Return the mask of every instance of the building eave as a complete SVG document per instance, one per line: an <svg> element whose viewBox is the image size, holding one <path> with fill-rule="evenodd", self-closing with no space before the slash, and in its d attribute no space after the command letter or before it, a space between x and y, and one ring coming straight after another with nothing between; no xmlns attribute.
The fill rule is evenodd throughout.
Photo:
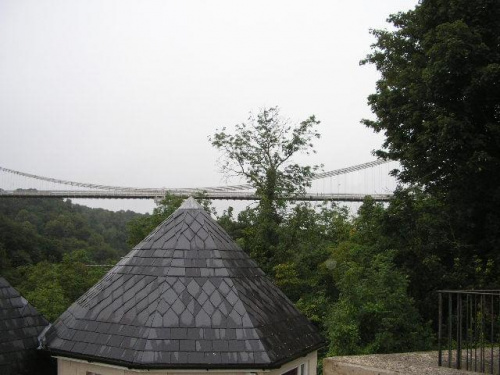
<svg viewBox="0 0 500 375"><path fill-rule="evenodd" d="M66 351L50 349L42 349L49 353L52 357L84 362L89 363L140 371L159 370L165 371L172 370L187 370L208 371L215 370L230 371L239 370L251 373L261 371L267 371L279 368L285 364L297 359L305 356L323 347L325 343L323 342L296 354L292 356L285 358L266 364L257 364L250 366L247 364L223 364L219 363L209 364L164 364L160 363L154 364L144 364L112 359Z"/></svg>

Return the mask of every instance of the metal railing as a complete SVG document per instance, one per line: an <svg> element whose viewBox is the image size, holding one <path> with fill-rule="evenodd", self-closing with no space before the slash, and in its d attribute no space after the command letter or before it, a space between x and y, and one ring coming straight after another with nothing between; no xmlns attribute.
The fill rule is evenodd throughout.
<svg viewBox="0 0 500 375"><path fill-rule="evenodd" d="M500 374L499 346L500 340L500 290L467 290L463 291L451 290L442 290L437 292L439 300L438 313L439 317L438 324L438 337L439 355L438 362L439 366L445 366L465 370L493 374Z"/></svg>

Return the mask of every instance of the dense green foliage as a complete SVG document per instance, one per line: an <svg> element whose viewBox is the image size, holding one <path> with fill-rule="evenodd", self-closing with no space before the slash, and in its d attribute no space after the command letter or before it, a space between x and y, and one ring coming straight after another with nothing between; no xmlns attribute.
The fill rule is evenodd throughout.
<svg viewBox="0 0 500 375"><path fill-rule="evenodd" d="M4 276L41 312L50 320L54 319L100 278L108 268L107 264L113 264L122 256L128 252L126 225L131 219L142 216L130 211L113 212L101 209L93 209L66 201L51 199L1 199L0 204L0 275ZM88 267L101 264L105 267Z"/></svg>
<svg viewBox="0 0 500 375"><path fill-rule="evenodd" d="M402 168L397 174L398 178L412 187L406 193L402 192L390 209L394 217L387 224L400 233L391 238L398 243L400 264L411 274L423 272L425 279L434 286L459 288L478 287L494 287L499 285L498 273L487 271L500 266L500 123L500 10L500 3L496 0L425 0L412 11L391 16L389 20L396 27L395 31L374 31L377 40L365 62L374 64L381 74L376 93L369 97L369 103L377 117L375 121L365 120L366 125L385 134L386 138L382 149L377 152L382 157L400 161ZM423 296L425 283L420 282L421 286L412 285L417 295Z"/></svg>
<svg viewBox="0 0 500 375"><path fill-rule="evenodd" d="M105 273L109 267L90 267L89 265L92 261L83 249L64 255L61 263L50 263L45 260L34 265L20 267L17 271L19 272L22 278L20 283L17 287L21 294L45 316L49 321L53 321L84 293L98 281Z"/></svg>
<svg viewBox="0 0 500 375"><path fill-rule="evenodd" d="M390 242L385 241L381 228L386 219L384 207L367 198L353 221L353 229L348 239L334 247L331 258L334 282L339 291L340 297L332 306L328 320L328 331L331 342L330 346L332 354L375 353L397 352L428 349L432 343L430 328L422 320L412 298L407 293L409 282L404 272L396 267L394 260L398 250L388 247Z"/></svg>
<svg viewBox="0 0 500 375"><path fill-rule="evenodd" d="M429 349L433 341L429 325L424 323L413 299L408 293L409 281L404 272L397 267L395 259L398 251L386 246L391 242L383 234L384 224L388 210L368 198L361 207L356 218L351 217L347 209L333 204L314 206L305 203L290 206L283 216L277 232L279 243L271 259L275 282L306 316L323 332L328 344L327 353L334 355L391 352ZM252 214L254 209L245 209L235 219L229 209L218 220L248 253L253 236L253 229L259 216Z"/></svg>

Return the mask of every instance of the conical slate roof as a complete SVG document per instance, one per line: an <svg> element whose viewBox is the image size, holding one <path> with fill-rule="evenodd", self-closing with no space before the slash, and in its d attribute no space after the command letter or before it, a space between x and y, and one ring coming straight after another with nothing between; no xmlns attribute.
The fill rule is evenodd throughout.
<svg viewBox="0 0 500 375"><path fill-rule="evenodd" d="M12 374L14 375L23 374L32 370L36 365L36 356L35 351L38 346L38 335L50 324L35 310L4 278L0 277L0 374L7 375Z"/></svg>
<svg viewBox="0 0 500 375"><path fill-rule="evenodd" d="M239 368L243 369L262 368L273 368L316 349L322 345L322 340L315 328L271 282L258 267L194 199L188 198L183 205L161 224L61 316L47 334L47 347L55 355L84 359L136 368Z"/></svg>

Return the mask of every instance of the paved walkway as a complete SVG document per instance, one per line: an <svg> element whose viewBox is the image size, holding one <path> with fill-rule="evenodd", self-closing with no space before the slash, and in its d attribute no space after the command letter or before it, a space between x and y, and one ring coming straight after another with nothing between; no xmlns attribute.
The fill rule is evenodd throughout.
<svg viewBox="0 0 500 375"><path fill-rule="evenodd" d="M333 357L324 359L324 375L396 375L406 374L411 375L415 374L424 375L467 375L478 374L475 372L452 369L445 367L439 367L437 364L438 352L419 352L417 353L406 353L353 356Z"/></svg>

